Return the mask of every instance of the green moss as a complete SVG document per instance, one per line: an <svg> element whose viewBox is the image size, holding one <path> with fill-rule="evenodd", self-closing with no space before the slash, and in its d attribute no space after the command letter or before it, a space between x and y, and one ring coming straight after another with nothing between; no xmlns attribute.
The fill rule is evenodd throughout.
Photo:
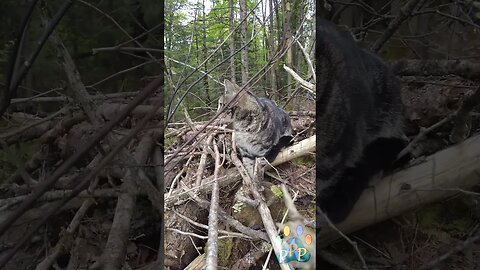
<svg viewBox="0 0 480 270"><path fill-rule="evenodd" d="M315 156L313 155L305 155L291 160L291 162L295 165L299 166L308 167L315 166Z"/></svg>
<svg viewBox="0 0 480 270"><path fill-rule="evenodd" d="M417 223L420 230L426 233L436 235L441 232L446 232L450 234L456 234L463 235L468 232L477 221L472 212L479 208L471 196L463 196L449 200L446 202L440 203L421 209L416 212Z"/></svg>
<svg viewBox="0 0 480 270"><path fill-rule="evenodd" d="M229 262L229 258L230 258L232 254L233 242L233 238L224 238L218 240L218 264L221 266L227 266Z"/></svg>
<svg viewBox="0 0 480 270"><path fill-rule="evenodd" d="M276 197L283 198L283 193L281 189L278 185L273 185L269 188Z"/></svg>

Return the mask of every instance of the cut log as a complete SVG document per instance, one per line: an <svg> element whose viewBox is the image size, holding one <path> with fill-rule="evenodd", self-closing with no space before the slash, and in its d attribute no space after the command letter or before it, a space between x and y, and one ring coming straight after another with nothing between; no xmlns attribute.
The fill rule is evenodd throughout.
<svg viewBox="0 0 480 270"><path fill-rule="evenodd" d="M443 200L480 183L480 135L476 135L459 144L438 152L426 158L425 162L405 169L385 177L371 188L365 190L347 219L335 226L344 233L349 233L361 229L420 207L426 204ZM326 247L341 236L326 224L320 224L321 231L316 235L321 247Z"/></svg>

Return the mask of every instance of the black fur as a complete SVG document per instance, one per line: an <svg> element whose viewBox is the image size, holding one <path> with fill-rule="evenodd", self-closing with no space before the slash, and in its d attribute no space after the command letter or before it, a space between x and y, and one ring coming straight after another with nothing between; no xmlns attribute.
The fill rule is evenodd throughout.
<svg viewBox="0 0 480 270"><path fill-rule="evenodd" d="M340 222L347 217L371 178L389 167L395 160L397 155L405 145L403 130L403 106L400 95L400 83L379 57L365 49L360 48L348 33L344 32L335 25L317 17L316 29L317 33L316 50L317 78L317 100L316 105L317 127L317 169L317 203L333 222Z"/></svg>

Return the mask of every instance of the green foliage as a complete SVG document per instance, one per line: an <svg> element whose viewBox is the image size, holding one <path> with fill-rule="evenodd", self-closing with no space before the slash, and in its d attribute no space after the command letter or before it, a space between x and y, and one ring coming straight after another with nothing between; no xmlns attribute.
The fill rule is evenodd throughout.
<svg viewBox="0 0 480 270"><path fill-rule="evenodd" d="M139 19L132 1L120 1L109 0L104 1L91 2L100 12L84 4L77 3L72 6L55 29L72 57L80 73L82 81L87 85L91 85L113 74L144 62L145 60L131 55L112 51L105 51L92 55L92 49L106 47L112 47L130 40L129 36L133 37L138 35L138 20L144 20L146 30L158 24L161 1L151 0L139 1L143 16ZM22 85L31 90L19 89L17 97L28 96L64 85L67 80L62 65L58 62L56 49L52 47L51 42L47 41ZM16 37L22 19L26 12L28 1L20 1L6 0L1 3L0 14L2 21L0 28L0 78L3 84L6 65L10 55L12 44ZM136 91L143 85L142 78L148 75L158 74L158 66L147 65L114 77L88 89L89 91L106 93L122 91ZM28 28L23 56L28 57L36 46L37 41L44 31L41 23L38 8L36 8ZM159 48L161 27L147 35L141 41L145 47ZM54 0L47 3L52 15L56 13L63 0ZM124 46L136 46L131 41ZM119 26L106 16L109 15Z"/></svg>
<svg viewBox="0 0 480 270"><path fill-rule="evenodd" d="M228 42L233 36L235 51L241 48L239 28L229 38L230 8L228 0L211 1L207 0L197 1L181 1L167 0L165 4L166 10L166 61L171 81L166 85L167 97L171 97L172 85L177 86L179 82L184 81L173 99L175 104L190 86L191 88L182 103L188 110L191 117L195 120L201 115L204 121L212 116L217 106L217 100L223 91L223 87L210 78L202 79L203 73L192 71L198 67L201 71L209 70L220 63L218 68L209 72L210 76L220 82L227 78L231 80L230 61L225 59L232 53ZM257 7L258 0L247 0L248 11L257 6L253 13L247 20L247 39L253 38L248 45L248 72L250 78L265 66L278 49L279 44L283 44L284 32L284 11L281 2L275 12L271 13L269 8L263 6L269 2L264 0ZM313 28L313 1L305 0L295 0L292 10L294 19L291 27L293 32L298 27L306 12L310 15L303 25L303 35L300 40L305 46L305 41L309 42L307 47L312 47L311 35ZM281 65L286 62L286 54L272 68L277 74L277 88L281 89L280 96L286 96L287 75ZM298 46L294 44L294 62L292 67L302 75L307 74L308 68ZM266 74L251 90L258 95L262 95L266 92L270 93L271 86L270 77ZM240 52L233 56L237 83L241 84L241 69ZM238 27L240 20L238 0L233 0L233 6L234 19L233 24L234 28ZM183 112L176 111L174 122L183 119ZM267 41L272 36L274 43L270 49ZM203 65L199 66L211 53L215 53ZM298 61L300 65L296 65L298 56L302 61ZM193 72L189 79L185 78ZM267 17L272 15L272 21ZM272 28L269 23L273 22Z"/></svg>
<svg viewBox="0 0 480 270"><path fill-rule="evenodd" d="M315 166L315 156L313 155L306 155L294 159L293 158L291 162L297 166L306 167L310 167Z"/></svg>

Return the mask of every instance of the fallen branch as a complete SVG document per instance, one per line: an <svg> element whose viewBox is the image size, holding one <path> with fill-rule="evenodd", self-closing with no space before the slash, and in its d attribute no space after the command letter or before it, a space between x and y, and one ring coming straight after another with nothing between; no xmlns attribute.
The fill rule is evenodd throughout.
<svg viewBox="0 0 480 270"><path fill-rule="evenodd" d="M301 86L305 88L305 89L313 95L315 96L316 93L314 91L315 85L307 81L300 77L297 73L287 66L285 65L283 65L283 67L293 78L299 82Z"/></svg>
<svg viewBox="0 0 480 270"><path fill-rule="evenodd" d="M283 149L271 163L272 167L291 160L295 158L309 154L315 152L315 147L316 137L315 135L292 146ZM178 204L182 203L189 198L189 190L185 191L185 190L178 189L173 192L169 195L168 193L164 194L165 200L165 207L167 208L174 204ZM235 167L226 171L224 175L218 178L218 183L220 188L230 184L235 183L241 181L241 177L238 173L238 171ZM199 194L204 194L211 191L213 181L213 177L209 177L202 180L203 184L199 187L194 188L197 189ZM270 169L270 166L267 166L266 169Z"/></svg>
<svg viewBox="0 0 480 270"><path fill-rule="evenodd" d="M80 225L80 222L88 210L96 201L92 198L87 198L82 204L71 221L65 232L61 236L61 237L57 242L53 249L51 249L50 254L47 256L37 265L36 270L45 270L50 269L52 265L60 255L65 253L69 251L70 247L73 245L72 241L73 235L77 230ZM93 193L98 183L98 177L95 180L91 182L86 193ZM98 154L86 168L91 168L97 165L100 159L100 154ZM81 241L81 237L77 237L76 242ZM75 263L75 259L72 259L69 264Z"/></svg>
<svg viewBox="0 0 480 270"><path fill-rule="evenodd" d="M118 197L118 192L114 189L109 188L107 189L103 189L91 191L92 192L86 191L82 191L77 197L81 198L112 197ZM69 196L72 192L72 190L56 190L52 191L46 192L43 196L38 199L38 202L42 202L59 200ZM19 196L13 197L0 200L0 211L10 208L15 205L20 203L24 201L29 195L21 195Z"/></svg>
<svg viewBox="0 0 480 270"><path fill-rule="evenodd" d="M103 269L108 270L113 270L122 268L126 261L127 248L129 241L128 237L130 229L131 221L133 217L138 189L136 182L137 174L133 169L127 171L124 181L120 187L121 191L118 197L115 213L107 241L102 256ZM147 160L153 144L152 133L147 133L142 138L137 147L133 157L137 164L145 164Z"/></svg>
<svg viewBox="0 0 480 270"><path fill-rule="evenodd" d="M459 193L459 189L468 189L480 182L480 134L470 138L461 144L450 147L426 158L425 162L385 177L371 188L365 190L347 219L335 226L345 234L361 229L417 208L423 205L445 199ZM322 247L327 246L341 236L325 223L321 223L317 243Z"/></svg>
<svg viewBox="0 0 480 270"><path fill-rule="evenodd" d="M258 187L256 183L260 180L255 181L251 178L249 173L237 156L233 152L231 156L232 161L237 168L239 172L243 179L243 184L249 189L255 200L258 204L257 209L261 216L264 227L277 258L281 258L282 254L281 252L282 248L280 243L276 241L277 233L276 227L268 207L262 194L258 191ZM281 262L280 267L283 270L289 270L291 269L289 265ZM263 170L259 169L261 170L256 170L256 172L260 172L262 178L263 176ZM259 175L254 173L257 177Z"/></svg>
<svg viewBox="0 0 480 270"><path fill-rule="evenodd" d="M463 78L475 80L480 77L480 64L471 61L463 60L415 60L412 59L408 60L399 60L392 63L391 68L395 74L403 76L436 76L455 75L463 77Z"/></svg>
<svg viewBox="0 0 480 270"><path fill-rule="evenodd" d="M73 99L67 96L48 96L44 97L40 96L35 96L37 97L15 98L11 100L11 104L15 104L31 102L37 103L60 102L73 102ZM89 96L94 100L104 100L125 98L134 96L138 94L138 92L118 92L120 93L101 94L93 95Z"/></svg>
<svg viewBox="0 0 480 270"><path fill-rule="evenodd" d="M221 165L220 158L220 154L216 143L214 140L213 144L215 153L215 162L214 181L212 190L211 203L209 211L208 224L208 236L207 247L208 247L206 259L206 270L212 270L217 269L218 253L218 220L219 200L218 175Z"/></svg>

